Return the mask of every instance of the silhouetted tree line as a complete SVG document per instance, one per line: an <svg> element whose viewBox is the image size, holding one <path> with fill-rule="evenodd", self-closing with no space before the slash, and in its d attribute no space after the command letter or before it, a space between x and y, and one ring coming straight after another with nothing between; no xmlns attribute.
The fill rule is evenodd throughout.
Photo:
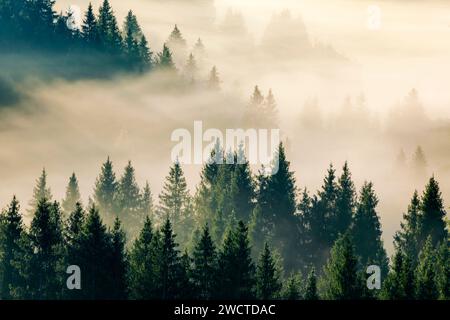
<svg viewBox="0 0 450 320"><path fill-rule="evenodd" d="M30 226L25 226L16 196L0 215L0 298L5 299L309 299L450 299L450 270L448 232L445 220L446 213L438 183L434 177L430 179L421 197L415 192L395 239L395 251L390 267L381 237L381 227L377 211L378 200L371 182L365 182L357 195L347 162L339 178L331 165L320 190L313 197L305 190L299 192L282 144L277 151L275 170L270 174L262 170L254 178L242 148L226 154L218 143L201 172L201 181L194 196L190 196L180 163L173 163L156 207L148 184L141 190L136 182L134 169L129 162L122 176L117 180L110 159L103 164L95 185L93 197L85 208L81 203L77 177L72 173L63 202L53 201L45 170L37 181L30 207L32 218ZM369 290L366 285L366 267L374 264L381 267L382 290ZM66 267L74 264L81 268L81 290L69 290L66 286ZM224 162L232 156L235 164Z"/></svg>
<svg viewBox="0 0 450 320"><path fill-rule="evenodd" d="M104 0L96 15L90 3L79 27L67 22L73 18L71 12L57 14L54 10L54 0L0 0L0 47L2 51L7 52L33 53L40 52L63 55L67 58L65 64L72 64L85 63L90 60L89 65L93 66L97 65L96 69L89 71L95 75L96 70L113 66L119 70L128 70L141 72L151 69L153 64L152 53L149 49L147 40L141 30L135 15L130 10L121 30L108 0Z"/></svg>

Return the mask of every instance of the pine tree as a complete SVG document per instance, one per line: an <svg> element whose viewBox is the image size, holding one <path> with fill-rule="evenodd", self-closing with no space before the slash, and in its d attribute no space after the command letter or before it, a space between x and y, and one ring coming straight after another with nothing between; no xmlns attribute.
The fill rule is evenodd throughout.
<svg viewBox="0 0 450 320"><path fill-rule="evenodd" d="M146 182L146 184L141 194L140 209L140 215L143 217L149 217L153 216L154 212L153 196L148 182Z"/></svg>
<svg viewBox="0 0 450 320"><path fill-rule="evenodd" d="M218 276L217 271L218 270L216 249L209 232L209 228L207 223L204 228L200 239L196 243L193 252L193 263L191 275L196 292L196 297L200 299L210 299L216 296L216 285Z"/></svg>
<svg viewBox="0 0 450 320"><path fill-rule="evenodd" d="M289 276L285 282L282 290L282 294L281 295L283 299L292 301L293 300L298 300L302 298L302 280L301 273L297 273Z"/></svg>
<svg viewBox="0 0 450 320"><path fill-rule="evenodd" d="M179 288L178 284L180 269L180 263L179 252L177 248L178 245L175 241L175 236L172 230L172 226L169 219L166 220L161 230L161 241L157 259L159 265L157 278L159 282L160 299L173 299L177 297Z"/></svg>
<svg viewBox="0 0 450 320"><path fill-rule="evenodd" d="M36 181L36 185L33 190L33 194L32 199L29 204L30 205L30 209L28 211L29 214L33 214L36 211L38 203L43 199L50 201L52 200L52 195L50 187L47 184L47 174L45 168L44 168L41 175Z"/></svg>
<svg viewBox="0 0 450 320"><path fill-rule="evenodd" d="M173 63L172 53L168 46L164 44L162 52L158 54L157 64L159 68L161 68L165 70L174 71L176 70L174 62Z"/></svg>
<svg viewBox="0 0 450 320"><path fill-rule="evenodd" d="M85 220L85 212L79 201L75 205L75 209L71 212L66 222L65 226L64 235L66 251L65 254L65 266L76 265L80 266L82 262L80 258L81 254L81 243L83 227ZM80 299L82 295L78 290L67 290L64 294L64 298L73 299Z"/></svg>
<svg viewBox="0 0 450 320"><path fill-rule="evenodd" d="M117 191L115 195L115 202L119 215L124 222L128 230L132 231L136 227L141 223L144 217L140 215L141 201L140 189L136 181L135 170L130 160L124 170L124 172L117 185Z"/></svg>
<svg viewBox="0 0 450 320"><path fill-rule="evenodd" d="M325 298L332 300L338 300L357 299L361 298L363 284L359 280L357 267L358 263L353 244L348 234L345 234L338 238L338 239L331 250L331 255L324 269L323 283Z"/></svg>
<svg viewBox="0 0 450 320"><path fill-rule="evenodd" d="M394 236L394 241L395 247L399 250L403 251L412 261L415 267L417 263L419 252L419 248L420 236L419 232L420 212L421 202L417 191L415 191L412 198L406 214L403 215L403 222L401 222L401 231L396 232Z"/></svg>
<svg viewBox="0 0 450 320"><path fill-rule="evenodd" d="M345 162L342 174L338 181L338 185L336 201L336 209L335 234L343 234L347 231L351 224L354 213L356 201L356 194L354 185L351 179L351 174L347 162Z"/></svg>
<svg viewBox="0 0 450 320"><path fill-rule="evenodd" d="M376 208L378 204L378 199L373 189L373 184L365 182L361 190L356 212L352 228L352 234L355 245L355 251L360 260L363 269L372 264L380 266L383 275L387 274L388 268L388 261L386 253L383 246L381 226Z"/></svg>
<svg viewBox="0 0 450 320"><path fill-rule="evenodd" d="M294 173L290 169L290 164L286 157L284 146L280 143L274 159L274 164L272 174L269 178L267 184L269 212L268 220L270 225L273 229L273 245L280 253L284 258L285 266L285 270L289 271L294 267L296 259L287 259L291 256L290 254L295 247L294 242L290 236L296 232L297 219L295 215L296 207L296 190Z"/></svg>
<svg viewBox="0 0 450 320"><path fill-rule="evenodd" d="M271 89L270 89L267 96L264 101L263 104L263 110L264 121L267 129L268 128L277 128L278 126L278 115L277 104L275 98Z"/></svg>
<svg viewBox="0 0 450 320"><path fill-rule="evenodd" d="M77 177L76 176L74 172L69 179L68 187L67 185L65 198L62 202L62 207L65 213L68 214L74 210L75 208L76 203L80 202L81 204L81 197L79 189Z"/></svg>
<svg viewBox="0 0 450 320"><path fill-rule="evenodd" d="M157 262L154 242L155 243L159 243L154 238L153 230L151 220L146 216L143 227L138 237L135 241L130 252L129 277L129 295L131 299L144 300L152 299L157 297L155 290L157 287L155 275Z"/></svg>
<svg viewBox="0 0 450 320"><path fill-rule="evenodd" d="M177 25L175 25L173 30L170 35L168 40L168 44L169 46L171 45L184 46L186 45L186 41L183 37Z"/></svg>
<svg viewBox="0 0 450 320"><path fill-rule="evenodd" d="M207 87L209 90L213 90L217 91L220 90L220 86L221 82L216 66L215 67L214 65L209 74L208 82L207 83Z"/></svg>
<svg viewBox="0 0 450 320"><path fill-rule="evenodd" d="M234 167L231 178L230 196L231 200L231 205L234 210L237 219L247 223L250 221L252 212L254 208L254 201L255 195L253 178L251 172L249 161L245 157L245 155L241 145L239 148L237 156L237 163Z"/></svg>
<svg viewBox="0 0 450 320"><path fill-rule="evenodd" d="M97 22L93 9L92 3L89 3L89 5L84 17L82 27L82 35L83 39L87 42L88 45L93 46L97 46L98 42L98 35Z"/></svg>
<svg viewBox="0 0 450 320"><path fill-rule="evenodd" d="M25 8L27 13L25 13L30 24L28 27L31 34L28 35L28 37L39 44L41 44L40 41L46 44L48 44L51 39L53 33L54 25L56 14L53 8L55 1L53 0L35 0L31 2L28 2ZM32 25L35 28L31 28Z"/></svg>
<svg viewBox="0 0 450 320"><path fill-rule="evenodd" d="M280 291L282 287L280 280L277 273L276 266L272 254L267 243L266 243L263 251L260 257L256 272L256 296L260 299L265 300L278 298Z"/></svg>
<svg viewBox="0 0 450 320"><path fill-rule="evenodd" d="M393 260L393 264L391 269L386 279L383 283L383 286L381 296L383 299L392 300L409 300L414 299L415 295L415 285L414 270L409 259L401 250L397 250L394 256Z"/></svg>
<svg viewBox="0 0 450 320"><path fill-rule="evenodd" d="M437 284L440 294L440 299L445 300L450 300L450 248L447 242L444 241L437 250Z"/></svg>
<svg viewBox="0 0 450 320"><path fill-rule="evenodd" d="M116 18L110 5L108 0L104 0L100 7L97 22L97 26L100 42L104 49L108 50L112 54L117 54L121 53L122 49L122 37L119 30Z"/></svg>
<svg viewBox="0 0 450 320"><path fill-rule="evenodd" d="M322 211L323 218L326 225L326 229L323 240L328 246L330 248L338 237L335 224L337 219L337 207L336 205L338 193L338 186L336 182L336 172L331 163L323 182L322 189L318 193L319 197L318 210Z"/></svg>
<svg viewBox="0 0 450 320"><path fill-rule="evenodd" d="M185 177L183 171L179 162L175 162L171 168L164 184L163 189L159 197L160 200L159 213L162 219L169 219L172 223L176 234L183 239L182 243L186 243L185 241L192 230L188 230L189 226L185 225L184 222L190 219L190 215L192 215L192 211L190 209L190 198Z"/></svg>
<svg viewBox="0 0 450 320"><path fill-rule="evenodd" d="M305 289L305 293L304 296L305 300L318 300L319 298L317 290L317 281L314 267L312 267L309 274L308 275Z"/></svg>
<svg viewBox="0 0 450 320"><path fill-rule="evenodd" d="M419 257L419 263L416 271L417 277L417 285L416 294L418 299L423 300L436 300L439 296L439 292L436 281L436 253L433 247L432 236L430 235L425 242Z"/></svg>
<svg viewBox="0 0 450 320"><path fill-rule="evenodd" d="M140 72L144 72L149 70L153 67L152 54L148 46L148 43L146 38L143 34L138 44L139 56L140 60L139 69Z"/></svg>
<svg viewBox="0 0 450 320"><path fill-rule="evenodd" d="M61 270L61 264L63 256L63 246L62 227L61 212L58 203L51 203L43 197L38 203L34 217L31 223L29 234L32 251L29 264L28 284L31 298L40 300L55 299L60 298L63 286L61 275L63 270Z"/></svg>
<svg viewBox="0 0 450 320"><path fill-rule="evenodd" d="M219 297L227 299L249 299L254 297L253 286L254 288L254 276L255 268L251 258L251 250L248 237L248 229L242 221L240 221L234 233L230 228L224 241L223 247L219 255L219 271L222 276L219 286Z"/></svg>
<svg viewBox="0 0 450 320"><path fill-rule="evenodd" d="M0 214L0 284L0 299L7 300L12 298L11 291L14 288L23 286L24 280L19 271L18 266L14 264L15 256L20 250L20 241L25 232L21 214L20 213L20 206L18 201L14 195L14 197L6 210Z"/></svg>
<svg viewBox="0 0 450 320"><path fill-rule="evenodd" d="M422 197L420 223L420 229L419 233L421 238L422 244L428 236L431 236L432 245L435 247L438 243L445 241L447 238L447 234L446 225L444 219L446 215L446 212L444 208L442 197L438 182L433 175L430 179L426 187Z"/></svg>
<svg viewBox="0 0 450 320"><path fill-rule="evenodd" d="M97 179L95 183L94 196L95 203L96 203L103 214L107 217L109 217L113 215L115 211L114 201L115 199L118 186L113 168L113 164L108 157L106 162L102 165L101 172Z"/></svg>
<svg viewBox="0 0 450 320"><path fill-rule="evenodd" d="M82 284L81 299L86 300L91 300L108 299L112 298L112 289L116 280L112 277L111 266L111 253L112 249L111 242L111 238L107 230L100 217L98 209L93 205L90 209L83 227L80 243L80 254L79 256L80 262L79 266L82 271Z"/></svg>
<svg viewBox="0 0 450 320"><path fill-rule="evenodd" d="M184 75L188 81L194 82L197 76L198 70L197 63L195 59L193 54L191 53L188 58L186 64L184 68Z"/></svg>
<svg viewBox="0 0 450 320"><path fill-rule="evenodd" d="M125 19L123 27L123 37L127 37L130 33L134 40L138 41L142 36L142 31L138 23L137 19L132 10L129 10Z"/></svg>
<svg viewBox="0 0 450 320"><path fill-rule="evenodd" d="M114 281L113 285L111 287L110 298L114 300L123 300L127 298L127 291L128 287L127 280L127 272L128 264L127 255L125 247L126 241L126 237L124 232L121 226L120 220L116 217L113 228L111 234L111 259L110 264L111 276Z"/></svg>

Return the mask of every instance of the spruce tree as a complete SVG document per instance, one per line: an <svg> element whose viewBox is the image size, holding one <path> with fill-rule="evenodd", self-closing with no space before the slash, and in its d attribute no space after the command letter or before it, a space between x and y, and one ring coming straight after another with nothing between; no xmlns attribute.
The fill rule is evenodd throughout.
<svg viewBox="0 0 450 320"><path fill-rule="evenodd" d="M220 85L221 81L216 66L215 67L214 65L209 74L209 77L207 83L207 88L210 90L216 91L220 90Z"/></svg>
<svg viewBox="0 0 450 320"><path fill-rule="evenodd" d="M356 201L356 195L355 188L353 182L351 178L351 174L347 162L345 162L342 174L338 181L338 185L336 201L336 214L335 229L335 234L343 234L347 231L351 224L354 213Z"/></svg>
<svg viewBox="0 0 450 320"><path fill-rule="evenodd" d="M121 225L119 218L116 217L113 228L111 232L111 245L110 270L112 279L114 279L114 282L111 282L111 287L110 298L114 300L125 300L127 297L128 284L127 283L127 274L128 262L127 255L125 247L126 241L126 237Z"/></svg>
<svg viewBox="0 0 450 320"><path fill-rule="evenodd" d="M248 237L248 229L241 220L234 232L230 228L224 241L223 247L219 255L219 271L222 276L219 284L220 288L218 293L220 298L231 299L249 299L254 297L254 288L255 280L254 278L255 268L251 258L251 250Z"/></svg>
<svg viewBox="0 0 450 320"><path fill-rule="evenodd" d="M157 62L158 67L164 70L172 71L176 70L174 62L173 63L172 53L168 46L164 43L162 52L158 53L158 57Z"/></svg>
<svg viewBox="0 0 450 320"><path fill-rule="evenodd" d="M191 53L188 58L186 64L184 68L184 75L188 81L194 82L197 76L198 69L196 60L195 59L193 54Z"/></svg>
<svg viewBox="0 0 450 320"><path fill-rule="evenodd" d="M11 289L18 287L23 286L24 280L19 271L18 266L14 263L16 258L15 256L20 252L20 241L25 231L20 210L20 206L18 201L15 196L5 211L0 214L0 295L0 299L5 300L13 298L11 294Z"/></svg>
<svg viewBox="0 0 450 320"><path fill-rule="evenodd" d="M308 275L305 288L304 299L307 300L318 300L319 298L317 290L317 280L314 267L312 267Z"/></svg>
<svg viewBox="0 0 450 320"><path fill-rule="evenodd" d="M116 280L112 277L111 264L111 253L112 249L111 242L111 237L101 219L97 208L93 204L89 210L86 220L83 226L80 242L80 256L79 254L80 264L79 266L82 271L82 284L81 299L87 300L112 299L112 289Z"/></svg>
<svg viewBox="0 0 450 320"><path fill-rule="evenodd" d="M140 72L144 72L149 70L153 67L152 52L150 51L146 37L143 34L138 43L139 58L140 60L139 66L139 70Z"/></svg>
<svg viewBox="0 0 450 320"><path fill-rule="evenodd" d="M114 200L119 214L125 225L128 230L133 231L142 221L144 217L140 215L141 201L140 189L136 181L135 170L130 160L124 170L124 172L117 185L117 189Z"/></svg>
<svg viewBox="0 0 450 320"><path fill-rule="evenodd" d="M397 232L394 236L394 243L397 250L403 251L412 261L415 267L417 263L419 253L420 233L419 226L421 213L420 212L421 203L417 190L414 193L407 211L403 216L403 222L401 222L401 230Z"/></svg>
<svg viewBox="0 0 450 320"><path fill-rule="evenodd" d="M450 300L450 248L447 242L444 241L437 249L437 284L439 291L441 300Z"/></svg>
<svg viewBox="0 0 450 320"><path fill-rule="evenodd" d="M129 10L125 19L123 27L123 37L127 37L130 33L134 40L138 41L142 36L142 31L138 23L137 19L132 10Z"/></svg>
<svg viewBox="0 0 450 320"><path fill-rule="evenodd" d="M141 193L140 210L140 215L143 217L152 217L154 213L153 195L152 194L149 183L147 181L146 184L144 188Z"/></svg>
<svg viewBox="0 0 450 320"><path fill-rule="evenodd" d="M196 297L200 299L210 299L216 297L217 280L220 275L218 274L217 255L216 249L210 234L208 225L206 224L203 229L202 235L201 236L196 243L193 252L193 263L191 275L196 292Z"/></svg>
<svg viewBox="0 0 450 320"><path fill-rule="evenodd" d="M100 210L108 219L115 213L114 199L115 200L118 187L115 174L113 170L113 165L108 156L106 163L102 164L101 172L97 179L95 183L94 194L94 199Z"/></svg>
<svg viewBox="0 0 450 320"><path fill-rule="evenodd" d="M383 275L386 275L388 270L388 260L385 250L383 246L381 226L376 208L378 204L378 199L373 189L373 184L365 182L361 190L356 212L351 231L355 245L355 251L360 260L363 269L372 264L378 265L381 269Z"/></svg>
<svg viewBox="0 0 450 320"><path fill-rule="evenodd" d="M415 285L414 270L408 257L405 253L400 250L397 250L394 256L393 260L393 264L391 269L386 279L383 283L383 289L382 287L381 298L389 300L409 300L414 299L415 295Z"/></svg>
<svg viewBox="0 0 450 320"><path fill-rule="evenodd" d="M82 32L82 36L88 45L94 47L98 45L98 35L97 22L93 9L92 3L89 3L89 5L84 17L82 26L81 28Z"/></svg>
<svg viewBox="0 0 450 320"><path fill-rule="evenodd" d="M446 212L444 206L441 192L437 180L432 176L429 181L422 196L420 223L420 229L419 233L421 238L422 244L430 235L431 237L432 244L434 247L439 243L443 242L448 238L445 221Z"/></svg>
<svg viewBox="0 0 450 320"><path fill-rule="evenodd" d="M302 280L301 273L294 273L296 274L291 274L285 281L282 291L281 296L283 299L292 301L293 300L298 300L302 298L303 298L302 291Z"/></svg>
<svg viewBox="0 0 450 320"><path fill-rule="evenodd" d="M32 199L29 204L30 205L30 209L28 211L29 214L33 214L36 211L38 203L43 199L47 199L45 200L50 201L52 200L52 195L51 190L47 183L47 174L45 168L44 168L40 177L36 180L36 184L33 190L33 194Z"/></svg>
<svg viewBox="0 0 450 320"><path fill-rule="evenodd" d="M433 242L432 237L433 236L429 235L420 253L419 259L419 263L417 267L416 273L417 275L416 292L417 299L422 300L435 300L439 298L439 291L436 280L436 270L437 272L436 263L436 253L433 247Z"/></svg>
<svg viewBox="0 0 450 320"><path fill-rule="evenodd" d="M61 297L63 287L61 263L63 258L63 239L62 228L61 211L58 203L51 203L43 197L38 203L34 217L31 223L29 234L32 251L29 264L29 273L28 277L30 294L31 298L41 300L56 299Z"/></svg>
<svg viewBox="0 0 450 320"><path fill-rule="evenodd" d="M156 289L157 285L155 276L157 260L154 243L155 243L153 230L151 220L146 216L143 227L133 245L130 252L129 265L129 274L128 278L129 284L129 296L131 299L144 300L152 299L157 297Z"/></svg>
<svg viewBox="0 0 450 320"><path fill-rule="evenodd" d="M66 189L66 193L65 197L62 202L62 207L64 211L64 213L68 214L75 210L76 204L76 203L80 202L81 204L81 197L79 189L78 181L76 176L74 172L69 179L69 181L68 185Z"/></svg>
<svg viewBox="0 0 450 320"><path fill-rule="evenodd" d="M332 300L351 300L361 298L363 287L362 289L363 284L358 276L358 263L353 244L348 234L345 234L340 237L336 241L331 251L330 257L324 269L324 274L322 283L324 291L325 298Z"/></svg>
<svg viewBox="0 0 450 320"><path fill-rule="evenodd" d="M173 225L174 230L182 243L187 243L187 240L192 231L193 226L191 221L193 213L191 209L191 201L183 171L179 162L177 160L170 169L169 174L166 178L161 194L159 196L160 201L159 214L162 219L169 219Z"/></svg>
<svg viewBox="0 0 450 320"><path fill-rule="evenodd" d="M324 179L322 187L318 194L319 197L318 210L320 210L324 220L326 230L323 235L324 236L323 240L327 245L330 248L338 237L336 225L337 218L337 205L336 205L338 194L338 185L336 181L336 172L331 163Z"/></svg>
<svg viewBox="0 0 450 320"><path fill-rule="evenodd" d="M256 294L257 298L264 300L275 299L279 297L279 294L282 287L276 268L276 265L268 244L266 243L263 251L260 257L258 265L256 271Z"/></svg>

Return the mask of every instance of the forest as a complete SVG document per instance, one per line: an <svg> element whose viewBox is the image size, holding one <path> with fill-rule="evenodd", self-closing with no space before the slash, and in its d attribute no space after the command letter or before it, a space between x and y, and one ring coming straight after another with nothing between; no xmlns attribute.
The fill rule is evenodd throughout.
<svg viewBox="0 0 450 320"><path fill-rule="evenodd" d="M417 90L412 89L406 97L402 112L392 115L385 131L367 114L365 96L345 99L342 115L331 115L328 125L322 117L317 99L307 98L301 119L289 137L284 136L275 155L277 171L269 175L265 169L256 170L248 163L224 164L216 159L245 158L245 150L225 150L220 144L211 152L211 160L201 167L199 181L192 190L182 163L173 162L160 190L149 182L140 187L134 165L129 161L119 176L110 157L102 164L88 201L84 201L77 174L64 167L70 176L65 190L51 189L45 167L36 181L30 202L17 197L5 174L19 171L11 169L13 151L2 145L0 161L4 169L0 184L12 197L0 213L0 300L150 300L197 299L368 300L450 300L449 222L440 184L436 176L428 171L436 163L426 161L423 145L445 173L447 155L435 151L445 149L440 142L447 141L448 123L429 119L423 110ZM103 140L82 128L67 140L59 141L72 126L88 123L91 117L100 122L90 129L109 137L120 132L114 143L120 146L129 131L113 126L121 120L137 127L146 109L132 107L145 91L155 95L169 115L150 110L152 120L143 124L147 127L163 126L171 116L189 114L188 105L202 103L210 108L196 113L206 117L213 113L209 104L215 103L214 117L248 128L277 128L281 121L274 93L270 87L253 85L250 98L242 109L230 91L241 89L241 83L223 82L219 70L207 57L203 40L197 36L190 53L180 27L175 23L167 41L157 50L147 39L134 12L130 9L120 25L109 0L103 0L97 11L90 3L82 15L79 27L71 27L73 12L56 13L54 0L0 0L0 111L5 107L18 110L20 116L56 116L47 122L39 117L33 124L45 123L51 129L43 135L59 147L55 159L61 163L71 158L90 166L89 151L95 150L104 159L109 153ZM401 180L407 184L420 183L427 174L427 184L410 195L410 203L404 203L400 228L393 236L393 253L388 255L380 217L380 199L376 190L398 200L396 187L386 188L369 178L357 189L350 167L355 158L346 154L338 170L330 164L317 191L309 190L298 182L292 166L305 167L306 174L318 177L317 170L306 168L305 162L331 162L333 149L344 149L360 138L378 142L380 136L394 142L399 155L390 178ZM310 40L285 12L274 17L257 55L250 50L241 15L229 12L221 32L236 43L226 51L224 59L236 69L248 70L235 64L235 56L244 55L250 69L288 68L282 64L299 54L307 65L316 56L329 58L348 65L347 59L332 48ZM70 126L65 126L65 114L42 108L36 101L55 102L44 96L27 96L24 89L39 83L28 80L29 73L45 83L50 79L62 96L83 101L73 110L87 116L71 118ZM10 114L0 113L0 137L22 146L29 132L24 129L32 120L7 123ZM367 266L380 266L382 287L371 291L367 286ZM81 289L68 289L66 268L74 265L81 269ZM117 122L114 111L102 107L91 93L122 102ZM372 152L365 156L374 162L358 164L368 176L384 165ZM31 146L23 149L53 156L31 131ZM304 158L292 155L299 163L289 162L298 140L306 145ZM292 51L289 45L291 32L304 41ZM36 155L18 159L19 164L40 163ZM172 94L181 99L184 109L174 109L171 103ZM9 138L9 127L18 128L20 139ZM86 101L81 100L85 94L96 104L97 115ZM410 165L402 145L414 150ZM76 82L80 80L114 80L118 83ZM319 145L319 140L327 142L326 133L334 137L331 145ZM153 168L146 178L153 179L159 169ZM124 148L128 160L137 155ZM65 194L62 201L52 191ZM240 116L226 114L223 110L231 110ZM67 87L61 86L61 79L69 81ZM233 38L239 32L246 40ZM290 28L279 27L288 20ZM160 191L155 202L154 189ZM101 131L111 125L111 131ZM76 158L71 150L79 151Z"/></svg>
<svg viewBox="0 0 450 320"><path fill-rule="evenodd" d="M194 197L190 195L181 165L177 161L171 167L156 206L148 183L142 190L137 184L133 167L130 161L120 178L116 178L112 162L109 158L102 166L88 204L82 206L76 173L70 175L65 198L60 202L53 200L45 169L37 180L30 205L31 225L25 226L18 199L14 197L0 215L0 279L2 299L284 299L328 300L355 299L449 299L450 277L448 226L445 220L446 213L438 182L432 176L422 194L415 192L404 214L404 221L395 236L395 253L389 262L381 237L382 231L377 210L378 199L373 184L367 181L357 194L346 162L339 176L331 164L324 178L322 188L313 196L306 190L298 190L283 145L277 151L279 170L274 174L260 173L254 176L248 164L218 164L214 160L203 166L201 180ZM382 275L381 290L367 290L365 269L370 265L379 265ZM67 290L65 269L70 265L80 266L82 277L80 290ZM227 156L220 149L212 152L211 159Z"/></svg>

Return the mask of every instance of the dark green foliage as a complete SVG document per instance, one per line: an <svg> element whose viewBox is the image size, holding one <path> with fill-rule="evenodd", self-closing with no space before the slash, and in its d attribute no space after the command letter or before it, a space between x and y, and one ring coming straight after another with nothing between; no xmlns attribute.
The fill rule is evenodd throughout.
<svg viewBox="0 0 450 320"><path fill-rule="evenodd" d="M314 267L312 267L308 275L305 288L304 299L307 300L318 300L319 298L317 290L317 280Z"/></svg>
<svg viewBox="0 0 450 320"><path fill-rule="evenodd" d="M342 173L338 181L338 186L336 204L337 211L336 213L335 230L334 234L343 234L347 231L351 224L354 213L356 202L356 194L354 185L351 179L351 174L349 170L348 164L346 161Z"/></svg>
<svg viewBox="0 0 450 320"><path fill-rule="evenodd" d="M438 299L439 295L439 290L436 281L436 263L437 265L436 256L436 252L433 247L431 234L427 239L420 253L419 259L419 263L416 272L417 276L416 291L416 295L417 299L424 300L434 300Z"/></svg>
<svg viewBox="0 0 450 320"><path fill-rule="evenodd" d="M450 248L448 242L444 242L437 248L437 266L438 264L437 273L437 284L439 291L440 295L440 299L445 300L450 300Z"/></svg>
<svg viewBox="0 0 450 320"><path fill-rule="evenodd" d="M99 35L97 25L97 21L95 15L93 11L93 8L91 3L89 3L89 5L84 17L82 27L82 36L86 43L94 48L99 45Z"/></svg>
<svg viewBox="0 0 450 320"><path fill-rule="evenodd" d="M393 264L391 269L386 279L383 284L382 292L381 296L383 299L394 300L411 300L415 298L415 278L414 269L408 256L403 253L402 251L398 250L395 255L393 259Z"/></svg>
<svg viewBox="0 0 450 320"><path fill-rule="evenodd" d="M20 241L25 232L21 215L19 211L20 209L20 205L15 196L14 196L7 209L0 214L0 299L6 300L13 298L11 290L24 285L24 280L19 271L18 266L14 263L17 253L21 251L20 245L21 245Z"/></svg>
<svg viewBox="0 0 450 320"><path fill-rule="evenodd" d="M257 266L256 273L256 294L257 298L265 300L278 298L280 291L282 287L277 270L276 264L273 257L267 242L261 255Z"/></svg>
<svg viewBox="0 0 450 320"><path fill-rule="evenodd" d="M353 244L348 233L338 238L338 239L331 250L331 255L324 269L324 275L322 284L324 293L324 298L331 300L361 299L364 285L358 275L358 263Z"/></svg>
<svg viewBox="0 0 450 320"><path fill-rule="evenodd" d="M121 225L120 221L117 217L114 222L113 228L111 232L111 248L110 255L111 253L110 270L112 279L114 279L113 285L111 287L110 298L116 300L122 300L127 298L127 292L128 288L127 279L127 273L128 265L127 254L125 249L126 237Z"/></svg>
<svg viewBox="0 0 450 320"><path fill-rule="evenodd" d="M378 204L378 199L374 191L372 183L365 182L361 190L354 220L352 227L351 232L355 246L355 250L363 269L364 269L373 264L380 266L382 272L382 276L386 275L388 270L388 261L381 237L382 233L381 226L376 208Z"/></svg>
<svg viewBox="0 0 450 320"><path fill-rule="evenodd" d="M249 299L254 297L254 291L253 289L255 281L254 277L255 267L251 258L251 251L248 236L248 230L244 223L240 221L236 230L229 230L225 238L221 252L219 254L219 272L221 276L219 282L218 297L226 299Z"/></svg>
<svg viewBox="0 0 450 320"><path fill-rule="evenodd" d="M445 241L447 238L447 234L446 225L444 219L446 215L446 211L445 211L441 193L438 182L436 180L433 175L430 179L426 187L422 197L421 205L420 228L419 232L422 243L430 236L431 236L432 245L435 246L439 243Z"/></svg>
<svg viewBox="0 0 450 320"><path fill-rule="evenodd" d="M76 203L80 202L81 204L81 197L78 184L78 181L76 177L75 173L73 173L69 180L68 186L67 186L66 190L66 194L64 199L62 202L62 207L64 211L65 214L68 214L72 212L76 207Z"/></svg>
<svg viewBox="0 0 450 320"><path fill-rule="evenodd" d="M216 249L209 232L208 224L204 226L202 235L195 245L193 252L193 264L191 272L192 281L196 291L196 297L200 299L210 299L214 297L218 288L216 286L217 280L219 276L218 272L217 255Z"/></svg>
<svg viewBox="0 0 450 320"><path fill-rule="evenodd" d="M302 278L300 273L296 273L289 276L285 281L282 289L281 298L287 300L298 300L302 298L303 298Z"/></svg>
<svg viewBox="0 0 450 320"><path fill-rule="evenodd" d="M135 241L130 252L129 265L129 295L131 299L135 299L144 300L156 298L158 294L154 291L157 286L155 274L157 268L156 266L158 262L156 256L159 243L158 237L154 238L151 220L146 216L143 227L138 237Z"/></svg>
<svg viewBox="0 0 450 320"><path fill-rule="evenodd" d="M158 57L157 62L158 67L164 70L174 71L176 70L175 65L173 61L172 54L169 48L166 44L164 44L162 52L158 53Z"/></svg>
<svg viewBox="0 0 450 320"><path fill-rule="evenodd" d="M107 161L102 165L101 172L95 183L94 196L95 203L97 204L103 215L104 215L110 220L115 211L114 203L118 186L112 163L108 157Z"/></svg>

